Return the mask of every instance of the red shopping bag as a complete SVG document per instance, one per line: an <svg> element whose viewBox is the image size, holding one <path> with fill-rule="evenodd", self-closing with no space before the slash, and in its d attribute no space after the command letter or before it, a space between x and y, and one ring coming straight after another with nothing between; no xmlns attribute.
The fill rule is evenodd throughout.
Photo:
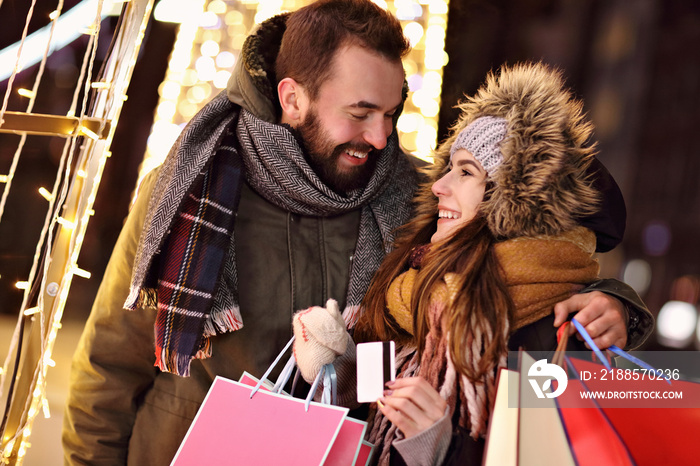
<svg viewBox="0 0 700 466"><path fill-rule="evenodd" d="M696 465L700 463L695 449L687 447L697 441L700 426L700 384L672 377L668 372L654 369L643 361L614 346L607 349L613 353L629 360L643 369L638 370L611 368L607 363L605 356L599 357L601 364L574 358L566 358L572 375L576 376L581 388L601 413L623 442L638 466L669 464L684 466ZM573 319L572 323L592 349L597 350L594 343L583 327ZM681 398L670 396L664 398L664 394L681 394ZM568 394L574 396L578 393L574 390Z"/></svg>
<svg viewBox="0 0 700 466"><path fill-rule="evenodd" d="M635 464L624 441L594 400L580 397L579 393L587 389L580 380L569 379L567 389L556 399L557 405L567 437L578 466L630 466Z"/></svg>
<svg viewBox="0 0 700 466"><path fill-rule="evenodd" d="M687 466L700 464L697 451L689 446L697 442L700 431L700 393L700 384L681 380L671 380L670 386L665 380L624 380L601 380L600 376L581 383L588 392L605 393L652 393L673 391L683 394L682 402L685 407L672 407L673 400L615 399L597 400L601 411L625 443L636 463L640 466L654 466L664 464ZM571 363L577 373L600 374L603 366L586 361L570 358Z"/></svg>

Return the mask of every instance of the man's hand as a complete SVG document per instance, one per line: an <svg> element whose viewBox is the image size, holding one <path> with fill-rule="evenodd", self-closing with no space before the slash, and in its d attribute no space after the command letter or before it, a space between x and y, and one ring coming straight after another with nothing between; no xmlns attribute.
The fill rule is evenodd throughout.
<svg viewBox="0 0 700 466"><path fill-rule="evenodd" d="M397 379L387 384L390 389L385 391L385 395L378 401L381 411L397 428L401 430L406 438L412 437L429 428L444 416L447 404L435 389L422 377L409 377Z"/></svg>
<svg viewBox="0 0 700 466"><path fill-rule="evenodd" d="M613 345L624 348L627 343L627 313L622 302L615 298L599 291L577 294L566 300L555 305L554 310L555 317L554 326L558 327L564 323L571 312L578 312L575 316L576 320L581 323L599 348L604 349ZM570 325L569 334L575 333L575 328Z"/></svg>

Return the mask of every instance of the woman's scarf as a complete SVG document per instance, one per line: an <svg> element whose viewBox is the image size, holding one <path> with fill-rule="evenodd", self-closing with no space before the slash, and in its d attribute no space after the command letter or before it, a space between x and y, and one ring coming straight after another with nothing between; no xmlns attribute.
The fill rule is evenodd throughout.
<svg viewBox="0 0 700 466"><path fill-rule="evenodd" d="M555 237L518 238L495 244L495 250L505 276L505 281L515 305L515 315L508 334L553 312L554 304L570 297L598 276L598 264L592 257L595 247L595 235L587 229L578 228ZM449 273L432 289L428 311L430 327L420 361L414 348L402 348L397 359L398 377L423 376L447 402L451 419L457 418L460 425L468 429L474 438L485 435L489 416L495 397L495 377L498 367L505 367L507 354L503 354L499 365L486 373L477 384L456 371L449 352L449 330L443 316L446 309L458 292L459 276ZM411 301L414 284L420 270L411 267L392 282L387 293L387 310L402 328L413 335L413 320ZM398 435L397 429L376 409L368 440L380 448L378 464L388 464L391 443ZM473 368L477 368L483 351L482 335L472 335L471 344L464 350ZM459 406L459 413L454 413Z"/></svg>
<svg viewBox="0 0 700 466"><path fill-rule="evenodd" d="M130 292L125 309L157 305L156 334L156 367L187 377L192 359L210 357L209 336L239 330L244 325L238 303L235 255L234 220L240 194L241 172L256 191L278 207L300 215L329 216L361 209L360 228L346 300L346 320L353 319L370 279L393 240L393 230L407 220L416 177L410 163L399 150L397 136L393 133L380 153L376 169L367 186L342 197L325 186L306 162L301 148L289 128L263 121L231 104L223 93L203 109L183 132L177 144L160 170L134 263Z"/></svg>

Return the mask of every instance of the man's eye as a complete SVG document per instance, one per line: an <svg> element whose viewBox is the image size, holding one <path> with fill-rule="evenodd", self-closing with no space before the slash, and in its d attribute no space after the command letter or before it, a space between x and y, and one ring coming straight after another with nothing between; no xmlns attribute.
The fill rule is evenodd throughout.
<svg viewBox="0 0 700 466"><path fill-rule="evenodd" d="M367 114L350 114L353 119L360 120L364 120L366 117L367 119Z"/></svg>

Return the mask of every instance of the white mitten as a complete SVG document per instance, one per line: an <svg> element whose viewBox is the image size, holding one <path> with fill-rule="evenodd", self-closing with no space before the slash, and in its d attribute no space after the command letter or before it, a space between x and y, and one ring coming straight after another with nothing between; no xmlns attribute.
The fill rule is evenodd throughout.
<svg viewBox="0 0 700 466"><path fill-rule="evenodd" d="M294 346L294 355L303 378L311 384L323 366L332 362L346 351L349 337L346 326L335 300L329 298L325 308L316 306L297 312L293 318L293 329L295 337Z"/></svg>

